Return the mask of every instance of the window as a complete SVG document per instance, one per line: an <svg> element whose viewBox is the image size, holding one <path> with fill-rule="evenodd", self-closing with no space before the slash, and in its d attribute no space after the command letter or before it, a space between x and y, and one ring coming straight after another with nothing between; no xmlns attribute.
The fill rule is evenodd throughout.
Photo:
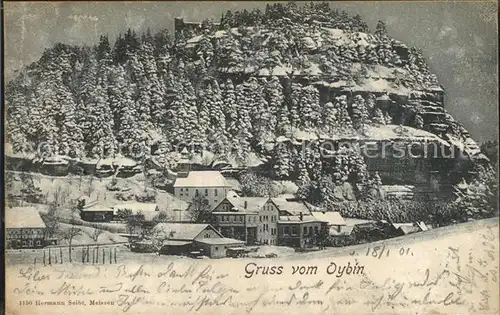
<svg viewBox="0 0 500 315"><path fill-rule="evenodd" d="M303 234L306 235L307 235L307 227L304 227L303 230Z"/></svg>
<svg viewBox="0 0 500 315"><path fill-rule="evenodd" d="M210 238L210 234L208 233L206 233L205 236L205 238Z"/></svg>
<svg viewBox="0 0 500 315"><path fill-rule="evenodd" d="M313 232L312 227L309 227L309 234L313 234Z"/></svg>
<svg viewBox="0 0 500 315"><path fill-rule="evenodd" d="M218 250L218 247L215 247L215 250Z"/></svg>
<svg viewBox="0 0 500 315"><path fill-rule="evenodd" d="M289 235L290 234L289 230L290 231L289 227L284 227L284 235Z"/></svg>
<svg viewBox="0 0 500 315"><path fill-rule="evenodd" d="M259 216L259 221L262 222L262 216Z"/></svg>
<svg viewBox="0 0 500 315"><path fill-rule="evenodd" d="M199 193L198 189L196 189L195 194L197 197L199 194Z"/></svg>
<svg viewBox="0 0 500 315"><path fill-rule="evenodd" d="M205 196L208 196L208 189L205 189Z"/></svg>
<svg viewBox="0 0 500 315"><path fill-rule="evenodd" d="M292 235L297 235L297 227L295 226L293 227L292 228Z"/></svg>
<svg viewBox="0 0 500 315"><path fill-rule="evenodd" d="M218 196L218 191L216 188L214 191L214 195L217 196Z"/></svg>
<svg viewBox="0 0 500 315"><path fill-rule="evenodd" d="M180 196L183 196L183 188L180 188Z"/></svg>
<svg viewBox="0 0 500 315"><path fill-rule="evenodd" d="M315 234L318 234L319 230L318 231L318 226L315 226L314 229Z"/></svg>
<svg viewBox="0 0 500 315"><path fill-rule="evenodd" d="M243 216L239 216L239 221L242 222L243 220Z"/></svg>

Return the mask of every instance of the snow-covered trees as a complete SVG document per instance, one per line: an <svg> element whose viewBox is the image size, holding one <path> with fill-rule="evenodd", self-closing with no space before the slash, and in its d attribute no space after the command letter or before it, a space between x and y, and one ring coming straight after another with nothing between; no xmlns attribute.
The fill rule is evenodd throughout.
<svg viewBox="0 0 500 315"><path fill-rule="evenodd" d="M415 128L419 129L423 129L424 127L424 121L421 115L417 114L416 114L414 118L413 125Z"/></svg>
<svg viewBox="0 0 500 315"><path fill-rule="evenodd" d="M173 150L175 145L181 143L212 145L211 149L222 156L224 147L242 164L253 153L262 154L267 145L279 136L291 139L296 132L311 134L321 131L332 135L353 133L353 126L359 130L372 119L377 124L388 123L388 115L376 109L374 96L370 94L366 100L338 95L347 93L332 90L344 87L326 85L343 81L350 85L377 68L374 64L399 65L392 47L398 43L389 39L383 23L379 23L375 36L361 33L368 31L360 16L350 17L347 13L331 10L326 4L309 4L303 8L292 3L268 5L265 15L258 11L227 12L222 18L222 29L205 20L195 39L187 31L173 39L165 29L153 35L148 31L141 35L132 30L120 34L111 49L109 37L101 36L95 47L83 48L59 44L46 52L39 62L9 85L7 98L9 121L7 135L15 150L25 150L42 142L50 144L46 150L48 154L67 154L73 156L111 156L121 147L123 154L129 155L136 151L160 146ZM407 71L423 84L437 83L437 79L428 70L420 51L411 48L408 60L402 60ZM317 22L344 30L345 40L338 42L329 30L319 27ZM311 178L317 178L309 159L303 163ZM307 70L318 67L323 73L323 78L312 77ZM295 166L287 172L293 177L298 172ZM294 153L290 151L290 159L294 161Z"/></svg>
<svg viewBox="0 0 500 315"><path fill-rule="evenodd" d="M386 120L382 112L379 108L376 108L373 115L372 122L377 125L384 125L386 124Z"/></svg>
<svg viewBox="0 0 500 315"><path fill-rule="evenodd" d="M278 124L279 123L281 129L285 128L286 124L288 124L288 118L281 115L287 112L282 112L283 108L284 102L283 88L277 77L273 76L265 85L265 90L264 90L269 111L269 121L268 123L269 131L273 133L277 130Z"/></svg>
<svg viewBox="0 0 500 315"><path fill-rule="evenodd" d="M368 111L365 104L365 101L361 95L356 95L354 101L351 106L352 116L353 127L357 130L362 130L365 126L365 125L369 124L369 118Z"/></svg>
<svg viewBox="0 0 500 315"><path fill-rule="evenodd" d="M338 119L337 120L339 127L342 131L348 131L352 129L353 127L351 118L348 111L347 97L344 95L342 95L335 98L335 102L334 105L338 115Z"/></svg>
<svg viewBox="0 0 500 315"><path fill-rule="evenodd" d="M339 117L338 108L335 107L333 103L329 102L325 103L327 104L324 104L322 113L324 129L331 135L333 134L335 130L339 127L338 120Z"/></svg>
<svg viewBox="0 0 500 315"><path fill-rule="evenodd" d="M97 157L104 157L111 156L117 152L117 143L113 131L113 116L108 101L108 96L104 87L97 84L93 97L86 105L86 114L85 121L82 126L88 152Z"/></svg>
<svg viewBox="0 0 500 315"><path fill-rule="evenodd" d="M238 133L239 128L238 123L238 112L236 100L235 89L233 82L228 78L225 83L221 87L223 105L223 109L226 119L226 129L229 139L229 141L233 141Z"/></svg>
<svg viewBox="0 0 500 315"><path fill-rule="evenodd" d="M216 81L206 82L206 86L201 95L199 114L199 121L200 131L210 143L214 145L214 153L221 153L226 146L227 142L226 131L226 117L223 109L224 105L222 98L221 91Z"/></svg>
<svg viewBox="0 0 500 315"><path fill-rule="evenodd" d="M292 161L292 157L290 152L287 146L283 143L279 143L274 147L273 158L273 175L278 178L286 178L290 175L293 168L291 163Z"/></svg>
<svg viewBox="0 0 500 315"><path fill-rule="evenodd" d="M315 87L310 85L306 86L302 86L299 84L292 84L292 91L291 99L292 103L291 120L293 126L303 128L311 128L318 125L320 123L321 115L321 108L319 102L319 92Z"/></svg>
<svg viewBox="0 0 500 315"><path fill-rule="evenodd" d="M388 36L385 23L382 21L380 19L377 23L375 32L374 33L375 37L376 36L381 40L389 39L388 38Z"/></svg>

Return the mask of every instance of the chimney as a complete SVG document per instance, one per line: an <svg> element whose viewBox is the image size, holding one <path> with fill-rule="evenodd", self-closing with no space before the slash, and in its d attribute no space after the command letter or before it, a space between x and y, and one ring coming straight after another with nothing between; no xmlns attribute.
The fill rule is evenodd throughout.
<svg viewBox="0 0 500 315"><path fill-rule="evenodd" d="M248 203L245 199L244 204L244 209L247 209Z"/></svg>
<svg viewBox="0 0 500 315"><path fill-rule="evenodd" d="M303 214L301 211L299 214L300 221L303 221Z"/></svg>

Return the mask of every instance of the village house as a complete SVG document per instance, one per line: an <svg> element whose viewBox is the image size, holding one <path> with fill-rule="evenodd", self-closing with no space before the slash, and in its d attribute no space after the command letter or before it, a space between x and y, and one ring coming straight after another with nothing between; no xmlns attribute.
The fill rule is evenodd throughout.
<svg viewBox="0 0 500 315"><path fill-rule="evenodd" d="M278 245L300 248L306 248L316 246L321 233L328 228L326 221L319 220L312 215L310 210L305 202L289 200L282 198L272 198L273 201L279 209L278 234Z"/></svg>
<svg viewBox="0 0 500 315"><path fill-rule="evenodd" d="M334 236L342 234L343 230L346 226L346 222L340 214L339 212L335 212L331 211L328 212L324 211L311 211L312 216L318 220L322 221L327 222L328 231L330 235Z"/></svg>
<svg viewBox="0 0 500 315"><path fill-rule="evenodd" d="M46 245L45 234L46 230L46 226L39 214L36 208L23 207L6 208L5 215L6 247L9 248L39 248Z"/></svg>
<svg viewBox="0 0 500 315"><path fill-rule="evenodd" d="M245 241L247 245L279 245L303 248L314 246L322 229L329 229L328 220L316 218L304 202L290 200L283 198L249 197L240 197L231 190L227 197L216 206L212 212L212 221L214 225L224 236L233 237ZM345 225L342 218L335 217L330 226L336 229L340 226Z"/></svg>
<svg viewBox="0 0 500 315"><path fill-rule="evenodd" d="M317 246L322 231L327 229L327 223L319 220L310 215L298 214L300 215L292 215L280 216L278 223L279 228L278 233L278 245L299 248L307 248Z"/></svg>
<svg viewBox="0 0 500 315"><path fill-rule="evenodd" d="M228 248L240 247L244 245L244 241L228 238L226 238L211 225L207 224L181 223L158 223L153 230L153 234L160 238L164 238L160 251L161 254L174 255L189 255L193 250L211 258L222 258L227 256L226 252Z"/></svg>
<svg viewBox="0 0 500 315"><path fill-rule="evenodd" d="M278 209L270 198L262 197L240 197L231 190L225 199L220 202L212 211L212 221L222 234L229 237L234 237L241 240L244 240L247 245L261 244L270 245L278 245L277 233Z"/></svg>
<svg viewBox="0 0 500 315"><path fill-rule="evenodd" d="M208 205L211 209L223 199L226 197L227 193L231 188L231 186L219 171L192 171L188 173L187 177L181 177L177 178L174 184L174 193L175 197L188 202L191 202L194 197L198 196L202 196L208 201Z"/></svg>
<svg viewBox="0 0 500 315"><path fill-rule="evenodd" d="M80 210L80 216L82 220L90 222L109 222L113 220L114 210L111 208L98 203L92 203L87 205L83 205Z"/></svg>

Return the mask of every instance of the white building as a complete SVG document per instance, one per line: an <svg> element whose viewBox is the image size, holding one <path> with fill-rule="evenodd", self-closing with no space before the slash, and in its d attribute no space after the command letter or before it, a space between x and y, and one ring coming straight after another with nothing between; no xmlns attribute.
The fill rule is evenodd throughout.
<svg viewBox="0 0 500 315"><path fill-rule="evenodd" d="M190 171L187 177L183 177L177 178L174 184L174 196L180 199L189 202L196 196L202 196L207 199L211 209L227 196L228 191L231 190L231 186L219 171Z"/></svg>

